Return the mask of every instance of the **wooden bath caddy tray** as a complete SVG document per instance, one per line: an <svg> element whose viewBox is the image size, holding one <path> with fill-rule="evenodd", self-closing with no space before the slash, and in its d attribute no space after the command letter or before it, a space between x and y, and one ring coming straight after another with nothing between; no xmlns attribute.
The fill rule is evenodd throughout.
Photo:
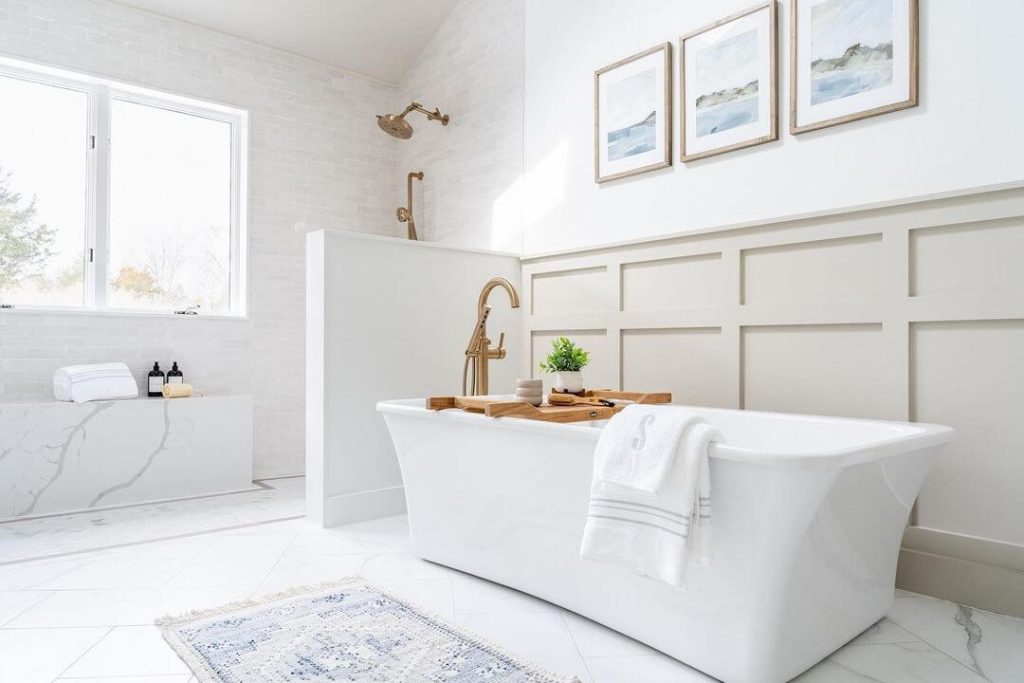
<svg viewBox="0 0 1024 683"><path fill-rule="evenodd" d="M610 407L593 405L555 406L545 404L539 407L521 401L483 397L445 396L427 398L426 407L431 410L458 409L491 417L511 417L561 423L608 419L630 403L653 404L671 403L671 394L667 392L642 393L598 389L584 392L581 397L625 402Z"/></svg>

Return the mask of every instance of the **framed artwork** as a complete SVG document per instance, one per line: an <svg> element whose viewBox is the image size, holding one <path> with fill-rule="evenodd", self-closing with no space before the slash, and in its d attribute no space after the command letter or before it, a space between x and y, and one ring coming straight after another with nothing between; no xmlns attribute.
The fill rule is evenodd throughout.
<svg viewBox="0 0 1024 683"><path fill-rule="evenodd" d="M672 94L671 89L672 71L671 44L665 43L610 65L595 72L595 182L600 183L671 166Z"/></svg>
<svg viewBox="0 0 1024 683"><path fill-rule="evenodd" d="M776 38L777 11L776 0L772 0L723 19L680 38L681 64L681 160L687 162L760 144L778 139L777 51Z"/></svg>
<svg viewBox="0 0 1024 683"><path fill-rule="evenodd" d="M918 0L793 0L791 23L791 76L790 131L797 134L917 106L918 100Z"/></svg>

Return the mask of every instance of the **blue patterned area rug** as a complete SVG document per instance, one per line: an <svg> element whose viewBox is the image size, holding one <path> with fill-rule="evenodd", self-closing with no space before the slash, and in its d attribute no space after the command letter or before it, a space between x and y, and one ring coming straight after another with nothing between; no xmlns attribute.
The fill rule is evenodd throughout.
<svg viewBox="0 0 1024 683"><path fill-rule="evenodd" d="M256 602L240 603L157 621L164 637L202 683L274 683L318 681L362 683L573 683L576 679L558 677L527 664L482 639L446 623L392 594L357 579L318 589L297 589Z"/></svg>

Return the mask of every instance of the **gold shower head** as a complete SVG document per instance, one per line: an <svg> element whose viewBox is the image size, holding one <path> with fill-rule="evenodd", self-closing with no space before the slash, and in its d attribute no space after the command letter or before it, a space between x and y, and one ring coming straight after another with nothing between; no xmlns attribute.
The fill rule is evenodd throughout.
<svg viewBox="0 0 1024 683"><path fill-rule="evenodd" d="M377 115L378 125L385 133L399 139L409 139L413 134L413 128L405 118L411 111L417 111L426 115L428 120L437 120L444 126L448 126L449 118L448 114L442 115L438 109L431 111L424 109L418 102L412 102L401 114Z"/></svg>
<svg viewBox="0 0 1024 683"><path fill-rule="evenodd" d="M378 126L386 133L398 139L409 139L413 133L413 128L401 115L388 114L377 116Z"/></svg>

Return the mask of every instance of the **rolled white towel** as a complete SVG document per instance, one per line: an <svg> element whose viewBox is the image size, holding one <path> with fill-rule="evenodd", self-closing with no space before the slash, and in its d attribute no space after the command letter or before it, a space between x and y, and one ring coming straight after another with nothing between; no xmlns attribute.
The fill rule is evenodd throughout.
<svg viewBox="0 0 1024 683"><path fill-rule="evenodd" d="M77 403L99 400L134 398L138 396L138 384L125 363L106 363L101 364L66 366L55 371L53 381L54 395L57 401L73 401Z"/></svg>

